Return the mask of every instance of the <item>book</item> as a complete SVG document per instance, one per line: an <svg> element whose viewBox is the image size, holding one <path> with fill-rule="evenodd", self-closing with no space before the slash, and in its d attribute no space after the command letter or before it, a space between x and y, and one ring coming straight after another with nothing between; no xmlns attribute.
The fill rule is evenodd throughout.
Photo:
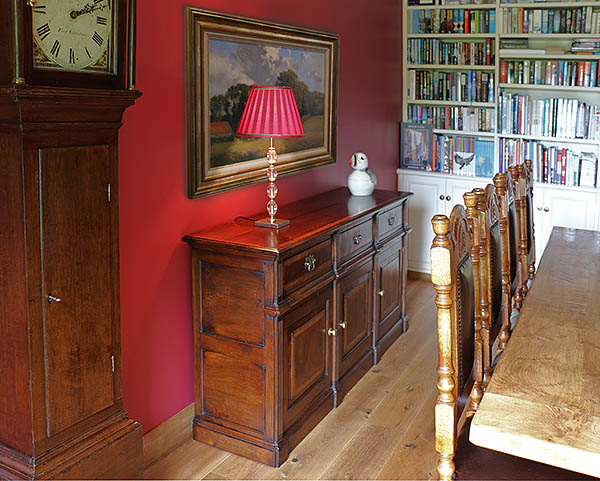
<svg viewBox="0 0 600 481"><path fill-rule="evenodd" d="M581 152L580 157L579 175L579 179L578 184L583 187L596 187L597 167L597 159L596 154L589 152Z"/></svg>

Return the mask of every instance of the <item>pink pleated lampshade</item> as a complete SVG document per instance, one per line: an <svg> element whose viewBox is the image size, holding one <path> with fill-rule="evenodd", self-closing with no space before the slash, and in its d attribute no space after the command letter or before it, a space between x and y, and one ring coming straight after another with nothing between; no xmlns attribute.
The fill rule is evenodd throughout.
<svg viewBox="0 0 600 481"><path fill-rule="evenodd" d="M237 136L260 137L278 137L282 138L299 137L305 135L294 95L291 87L275 86L252 86L249 95L237 132Z"/></svg>

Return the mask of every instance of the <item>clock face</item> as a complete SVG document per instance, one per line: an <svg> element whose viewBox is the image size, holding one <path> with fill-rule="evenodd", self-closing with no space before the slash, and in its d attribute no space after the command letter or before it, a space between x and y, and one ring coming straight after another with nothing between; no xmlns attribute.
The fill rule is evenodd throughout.
<svg viewBox="0 0 600 481"><path fill-rule="evenodd" d="M116 22L113 7L113 0L34 0L32 8L33 61L34 68L56 70L113 74L116 65L114 51Z"/></svg>

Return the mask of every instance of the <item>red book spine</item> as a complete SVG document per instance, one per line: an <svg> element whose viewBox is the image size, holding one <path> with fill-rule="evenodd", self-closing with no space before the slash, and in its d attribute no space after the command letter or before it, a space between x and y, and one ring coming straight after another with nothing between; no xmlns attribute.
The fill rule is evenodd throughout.
<svg viewBox="0 0 600 481"><path fill-rule="evenodd" d="M465 10L464 13L464 33L470 33L470 12L469 10Z"/></svg>
<svg viewBox="0 0 600 481"><path fill-rule="evenodd" d="M499 80L500 83L506 83L508 78L508 61L503 59L500 63L500 67Z"/></svg>
<svg viewBox="0 0 600 481"><path fill-rule="evenodd" d="M561 185L566 185L566 173L567 153L567 149L562 149L561 173Z"/></svg>

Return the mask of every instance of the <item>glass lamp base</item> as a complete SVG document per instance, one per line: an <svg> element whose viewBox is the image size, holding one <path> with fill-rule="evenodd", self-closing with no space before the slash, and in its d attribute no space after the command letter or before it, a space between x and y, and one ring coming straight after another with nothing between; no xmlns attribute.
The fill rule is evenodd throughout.
<svg viewBox="0 0 600 481"><path fill-rule="evenodd" d="M255 221L255 227L263 227L277 229L289 225L291 221L284 219L274 219L273 223L271 222L270 217L265 217L265 218Z"/></svg>

